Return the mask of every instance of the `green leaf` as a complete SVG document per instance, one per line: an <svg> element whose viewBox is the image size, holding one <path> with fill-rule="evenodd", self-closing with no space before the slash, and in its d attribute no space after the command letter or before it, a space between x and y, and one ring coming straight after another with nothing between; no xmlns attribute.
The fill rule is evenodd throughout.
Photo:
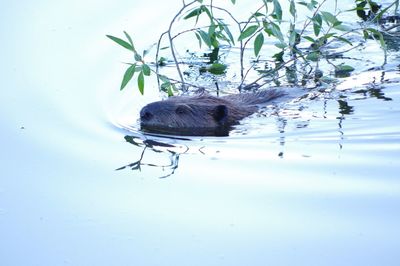
<svg viewBox="0 0 400 266"><path fill-rule="evenodd" d="M199 42L199 46L201 49L202 39L199 33L195 32L195 35Z"/></svg>
<svg viewBox="0 0 400 266"><path fill-rule="evenodd" d="M273 17L274 17L279 21L283 20L282 19L282 9L280 4L278 0L273 0L274 9L273 12Z"/></svg>
<svg viewBox="0 0 400 266"><path fill-rule="evenodd" d="M217 27L214 23L213 21L209 27L208 32L208 33L209 36L213 36L215 33L215 31Z"/></svg>
<svg viewBox="0 0 400 266"><path fill-rule="evenodd" d="M105 35L109 38L118 44L129 50L134 52L134 49L132 45L125 41L121 39L110 35Z"/></svg>
<svg viewBox="0 0 400 266"><path fill-rule="evenodd" d="M258 25L254 25L247 27L240 35L238 39L238 41L241 41L249 37L257 31L258 27Z"/></svg>
<svg viewBox="0 0 400 266"><path fill-rule="evenodd" d="M284 38L280 28L277 24L273 23L271 23L271 28L273 35L274 36L278 38L281 42L284 42Z"/></svg>
<svg viewBox="0 0 400 266"><path fill-rule="evenodd" d="M151 70L149 66L147 64L143 64L142 67L143 74L146 76L150 76L151 72Z"/></svg>
<svg viewBox="0 0 400 266"><path fill-rule="evenodd" d="M304 40L305 38L306 40L314 43L316 41L314 39L308 36L303 36Z"/></svg>
<svg viewBox="0 0 400 266"><path fill-rule="evenodd" d="M297 33L295 30L292 30L290 34L289 40L289 44L292 48L296 43Z"/></svg>
<svg viewBox="0 0 400 266"><path fill-rule="evenodd" d="M365 40L367 40L369 38L369 34L367 30L363 30L363 35Z"/></svg>
<svg viewBox="0 0 400 266"><path fill-rule="evenodd" d="M320 38L323 39L328 40L330 38L336 35L334 34L336 33L329 33L327 34L326 34L322 37L324 38Z"/></svg>
<svg viewBox="0 0 400 266"><path fill-rule="evenodd" d="M315 36L318 36L319 35L321 30L321 26L317 23L314 22L313 24L313 28Z"/></svg>
<svg viewBox="0 0 400 266"><path fill-rule="evenodd" d="M353 46L352 42L345 38L338 36L332 36L335 38L352 46Z"/></svg>
<svg viewBox="0 0 400 266"><path fill-rule="evenodd" d="M253 14L252 15L249 19L250 21L252 18L265 17L265 14L263 13L257 12Z"/></svg>
<svg viewBox="0 0 400 266"><path fill-rule="evenodd" d="M166 92L167 92L169 88L171 85L171 83L167 82L169 83L162 83L160 86L161 91Z"/></svg>
<svg viewBox="0 0 400 266"><path fill-rule="evenodd" d="M137 53L135 53L134 58L137 62L142 62L143 60L142 61L142 56L141 56Z"/></svg>
<svg viewBox="0 0 400 266"><path fill-rule="evenodd" d="M354 68L348 65L338 65L340 66L336 66L335 71L335 77L342 78L349 77L351 72L355 70Z"/></svg>
<svg viewBox="0 0 400 266"><path fill-rule="evenodd" d="M144 94L144 75L142 70L139 74L138 79L138 86L139 90L142 95Z"/></svg>
<svg viewBox="0 0 400 266"><path fill-rule="evenodd" d="M284 42L284 38L279 26L276 24L272 22L266 23L268 22L264 22L264 31L270 36L272 35L280 40L280 42Z"/></svg>
<svg viewBox="0 0 400 266"><path fill-rule="evenodd" d="M223 22L219 22L219 25L223 27L223 32L224 30L226 34L227 34L230 41L233 45L235 44L233 35L232 35L231 31L230 31L228 26L224 23Z"/></svg>
<svg viewBox="0 0 400 266"><path fill-rule="evenodd" d="M225 71L227 67L225 64L217 63L215 63L210 66L209 66L207 70L211 73L217 75L219 75L225 73Z"/></svg>
<svg viewBox="0 0 400 266"><path fill-rule="evenodd" d="M254 50L256 58L258 56L261 49L264 43L264 36L262 32L260 32L255 39L254 44Z"/></svg>
<svg viewBox="0 0 400 266"><path fill-rule="evenodd" d="M314 62L318 61L319 57L319 53L315 52L312 52L306 56L306 59Z"/></svg>
<svg viewBox="0 0 400 266"><path fill-rule="evenodd" d="M170 80L168 79L169 78L163 75L159 75L160 80L161 80L165 83L170 83Z"/></svg>
<svg viewBox="0 0 400 266"><path fill-rule="evenodd" d="M197 32L200 36L204 43L209 47L213 46L212 45L212 43L210 37L206 32L202 30L198 30Z"/></svg>
<svg viewBox="0 0 400 266"><path fill-rule="evenodd" d="M318 2L313 0L309 3L302 1L297 3L304 6L305 6L311 11L313 11L316 7L318 4Z"/></svg>
<svg viewBox="0 0 400 266"><path fill-rule="evenodd" d="M217 34L216 32L216 39L222 40L230 44L231 44L231 40L222 32L218 32ZM219 45L216 47L213 45L215 48L219 47Z"/></svg>
<svg viewBox="0 0 400 266"><path fill-rule="evenodd" d="M313 23L313 28L315 36L318 36L320 34L322 23L322 16L321 18L320 14L316 14L312 19Z"/></svg>
<svg viewBox="0 0 400 266"><path fill-rule="evenodd" d="M143 51L143 57L144 57L148 54L150 54L148 53L152 50L151 49L157 44L155 43L153 44L149 47Z"/></svg>
<svg viewBox="0 0 400 266"><path fill-rule="evenodd" d="M214 19L213 15L212 14L209 9L205 6L202 6L202 7L204 11L204 13L205 11L212 22Z"/></svg>
<svg viewBox="0 0 400 266"><path fill-rule="evenodd" d="M350 72L354 71L355 70L352 66L346 65L341 65L337 66L337 71Z"/></svg>
<svg viewBox="0 0 400 266"><path fill-rule="evenodd" d="M172 92L176 91L174 92L178 91L178 90L175 84L171 84L171 85L168 91L168 95L169 97L174 95L174 93Z"/></svg>
<svg viewBox="0 0 400 266"><path fill-rule="evenodd" d="M197 16L195 17L197 17L203 12L204 12L203 6L200 7L193 10L187 15L182 19L188 20L187 19Z"/></svg>
<svg viewBox="0 0 400 266"><path fill-rule="evenodd" d="M275 43L275 45L276 47L281 49L285 49L287 46L285 42L277 42L279 43Z"/></svg>
<svg viewBox="0 0 400 266"><path fill-rule="evenodd" d="M324 11L321 11L322 17L327 23L327 24L331 24L333 25L339 22L336 17L332 13Z"/></svg>
<svg viewBox="0 0 400 266"><path fill-rule="evenodd" d="M167 90L168 96L169 97L175 96L174 95L173 90L175 89L175 85L171 84L173 85L168 86L168 92Z"/></svg>
<svg viewBox="0 0 400 266"><path fill-rule="evenodd" d="M372 33L373 33L374 37L375 37L375 36L379 38L379 40L382 50L383 48L386 52L386 44L383 37L382 33L375 29L371 28L367 28L366 31L368 31ZM365 32L364 35L365 37Z"/></svg>
<svg viewBox="0 0 400 266"><path fill-rule="evenodd" d="M296 17L296 12L297 14L296 9L296 8L294 0L290 0L290 13L295 20Z"/></svg>
<svg viewBox="0 0 400 266"><path fill-rule="evenodd" d="M135 72L136 64L132 64L125 72L120 88L120 90L123 90L132 78L133 77Z"/></svg>
<svg viewBox="0 0 400 266"><path fill-rule="evenodd" d="M301 2L298 2L298 4L302 5L307 7L307 3L303 1L299 1Z"/></svg>
<svg viewBox="0 0 400 266"><path fill-rule="evenodd" d="M235 4L236 2L236 0L231 0L232 4Z"/></svg>
<svg viewBox="0 0 400 266"><path fill-rule="evenodd" d="M125 31L124 32L124 33L126 37L131 45L133 49L133 51L134 49L135 51L134 46L132 39L129 34Z"/></svg>

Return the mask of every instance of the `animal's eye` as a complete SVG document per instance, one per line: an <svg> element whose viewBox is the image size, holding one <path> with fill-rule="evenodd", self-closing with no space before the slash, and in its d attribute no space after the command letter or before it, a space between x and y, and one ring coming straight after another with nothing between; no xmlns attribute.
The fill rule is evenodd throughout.
<svg viewBox="0 0 400 266"><path fill-rule="evenodd" d="M181 115L187 113L187 107L182 105L181 105L177 107L175 111L177 113L175 114Z"/></svg>

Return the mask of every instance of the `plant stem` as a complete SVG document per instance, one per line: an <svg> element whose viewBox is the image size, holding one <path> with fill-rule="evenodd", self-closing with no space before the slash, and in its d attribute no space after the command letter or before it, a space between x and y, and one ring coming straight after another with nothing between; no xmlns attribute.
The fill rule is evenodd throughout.
<svg viewBox="0 0 400 266"><path fill-rule="evenodd" d="M157 46L157 50L155 60L156 70L157 82L159 90L160 91L161 91L161 87L159 75L159 65L158 60L159 62L158 58L159 58L160 47L162 39L167 32L165 32L161 34L158 41Z"/></svg>
<svg viewBox="0 0 400 266"><path fill-rule="evenodd" d="M179 62L178 62L174 47L172 35L171 33L173 25L176 20L186 8L193 4L197 2L198 1L193 1L188 4L183 3L185 4L184 5L174 17L171 22L169 26L168 33L168 35L170 46L171 51L176 67L178 73L182 83L182 88L183 90L187 90L183 76L183 75L179 66Z"/></svg>

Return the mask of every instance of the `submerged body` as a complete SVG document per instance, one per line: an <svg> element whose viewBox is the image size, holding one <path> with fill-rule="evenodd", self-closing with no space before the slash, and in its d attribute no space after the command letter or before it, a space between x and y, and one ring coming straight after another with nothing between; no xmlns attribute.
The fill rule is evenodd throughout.
<svg viewBox="0 0 400 266"><path fill-rule="evenodd" d="M177 135L196 136L227 136L232 126L239 123L240 120L252 114L257 111L260 104L265 104L279 97L284 95L282 91L274 90L267 90L254 93L246 93L217 97L206 94L202 94L194 96L179 96L171 97L166 100L151 103L142 108L140 115L141 129L145 132Z"/></svg>

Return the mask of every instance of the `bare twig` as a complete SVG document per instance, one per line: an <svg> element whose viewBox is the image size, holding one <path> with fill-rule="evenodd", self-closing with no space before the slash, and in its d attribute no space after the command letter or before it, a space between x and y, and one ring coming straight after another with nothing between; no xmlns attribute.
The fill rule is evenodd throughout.
<svg viewBox="0 0 400 266"><path fill-rule="evenodd" d="M186 82L186 81L182 83L182 81L168 77L168 81L169 80L175 84L181 84L182 86L193 87L199 89L204 89L204 87L196 85L192 83ZM160 80L160 74L156 72L158 71L151 70L152 72L156 74L158 81ZM160 90L161 89L161 85L159 85ZM157 70L157 67L156 68Z"/></svg>
<svg viewBox="0 0 400 266"><path fill-rule="evenodd" d="M161 90L161 86L159 76L159 65L158 61L160 49L161 42L163 37L165 37L163 36L169 32L165 32L161 34L159 40L157 44L157 50L155 59L156 71L157 81L159 90Z"/></svg>
<svg viewBox="0 0 400 266"><path fill-rule="evenodd" d="M170 46L171 51L177 70L178 74L181 80L181 83L183 87L183 90L186 90L185 83L183 76L183 75L179 66L179 62L178 62L174 47L171 31L172 31L172 27L177 18L179 17L184 10L193 4L199 2L197 1L193 1L188 4L183 3L185 4L184 5L175 16L170 23L168 31L167 30Z"/></svg>

